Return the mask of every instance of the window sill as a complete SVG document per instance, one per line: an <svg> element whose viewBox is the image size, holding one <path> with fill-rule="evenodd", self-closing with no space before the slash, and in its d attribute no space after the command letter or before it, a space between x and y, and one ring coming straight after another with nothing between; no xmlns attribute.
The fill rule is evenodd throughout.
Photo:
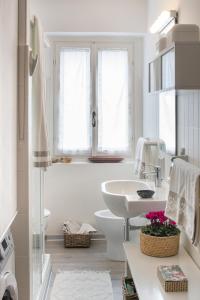
<svg viewBox="0 0 200 300"><path fill-rule="evenodd" d="M118 165L133 164L134 162L134 160L126 159L122 160L124 161L118 162L91 162L86 159L87 160L72 160L71 162L67 163L61 162L57 162L52 164L53 166L56 165L103 165L101 164L108 165Z"/></svg>

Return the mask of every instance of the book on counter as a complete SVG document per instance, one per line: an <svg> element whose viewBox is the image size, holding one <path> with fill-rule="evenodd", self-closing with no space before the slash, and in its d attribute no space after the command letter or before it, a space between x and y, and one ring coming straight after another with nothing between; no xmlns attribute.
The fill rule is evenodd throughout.
<svg viewBox="0 0 200 300"><path fill-rule="evenodd" d="M188 289L188 282L187 278L183 272L179 265L169 265L167 266L163 265L159 265L157 269L157 274L160 281L166 292L186 292Z"/></svg>

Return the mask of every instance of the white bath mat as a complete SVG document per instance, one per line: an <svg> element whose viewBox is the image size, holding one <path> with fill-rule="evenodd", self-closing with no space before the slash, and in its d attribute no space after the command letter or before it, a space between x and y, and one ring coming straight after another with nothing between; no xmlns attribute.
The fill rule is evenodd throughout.
<svg viewBox="0 0 200 300"><path fill-rule="evenodd" d="M82 271L66 271L56 275L51 294L51 300L113 300L113 296L112 285L110 276L109 272Z"/></svg>

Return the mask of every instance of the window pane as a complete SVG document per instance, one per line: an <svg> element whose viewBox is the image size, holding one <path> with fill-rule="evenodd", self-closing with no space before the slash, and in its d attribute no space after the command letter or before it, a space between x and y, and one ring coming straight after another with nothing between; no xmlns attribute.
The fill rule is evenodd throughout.
<svg viewBox="0 0 200 300"><path fill-rule="evenodd" d="M128 50L115 50L111 49L109 50L102 50L98 51L98 151L117 152L127 152L129 149L129 110L128 87Z"/></svg>
<svg viewBox="0 0 200 300"><path fill-rule="evenodd" d="M59 108L58 127L59 134L58 139L58 150L64 153L69 153L88 152L90 149L90 131L89 127L90 123L90 49L70 48L65 48L61 50L60 57L60 92L58 110Z"/></svg>

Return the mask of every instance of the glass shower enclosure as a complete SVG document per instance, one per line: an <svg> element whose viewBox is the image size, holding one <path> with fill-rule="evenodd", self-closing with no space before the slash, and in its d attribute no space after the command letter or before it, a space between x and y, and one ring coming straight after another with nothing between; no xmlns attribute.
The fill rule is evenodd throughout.
<svg viewBox="0 0 200 300"><path fill-rule="evenodd" d="M30 193L31 209L30 214L32 233L32 245L31 254L32 276L32 291L33 299L43 299L46 292L51 272L50 255L45 253L45 233L44 210L44 176L45 170L34 165L33 154L31 158L29 173L30 183ZM30 97L32 104L30 107L29 116L30 139L29 144L32 154L33 152L32 148L34 133L35 125L35 121L34 114L35 114L34 103L30 94Z"/></svg>

